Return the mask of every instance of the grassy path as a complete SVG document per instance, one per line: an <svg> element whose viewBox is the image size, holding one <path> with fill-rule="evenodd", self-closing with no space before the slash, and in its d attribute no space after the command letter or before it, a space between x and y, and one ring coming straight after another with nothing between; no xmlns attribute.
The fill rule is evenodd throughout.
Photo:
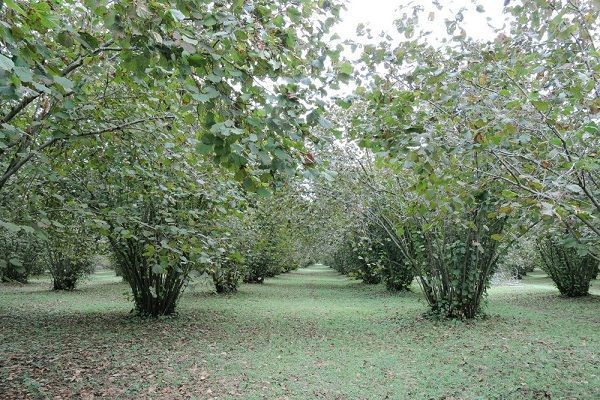
<svg viewBox="0 0 600 400"><path fill-rule="evenodd" d="M212 294L203 287L191 287L182 298L178 318L144 322L127 317L131 306L124 295L128 288L108 272L98 274L74 293L53 293L44 279L23 287L0 285L0 398L96 398L385 399L591 399L600 397L600 286L596 281L592 296L577 300L561 298L545 276L536 273L519 286L493 288L489 294L488 319L469 323L424 321L420 316L428 307L418 292L389 295L382 286L368 286L341 276L325 266L314 266L267 280L264 285L243 285L239 293L225 297Z"/></svg>

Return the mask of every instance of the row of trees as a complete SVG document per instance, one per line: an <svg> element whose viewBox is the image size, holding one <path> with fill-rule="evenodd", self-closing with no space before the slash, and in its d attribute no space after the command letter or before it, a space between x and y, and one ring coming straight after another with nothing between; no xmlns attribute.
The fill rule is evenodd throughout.
<svg viewBox="0 0 600 400"><path fill-rule="evenodd" d="M74 0L56 3L13 1L0 5L0 176L3 269L6 280L36 268L84 271L90 266L84 255L98 243L106 243L124 279L130 284L138 314L155 316L172 313L192 271L204 270L212 276L219 292L235 291L240 279L256 283L271 275L327 256L333 265L370 283L384 280L390 289L406 289L415 276L434 314L469 319L481 312L481 301L499 261L528 234L539 246L540 261L565 295L584 295L597 269L600 238L599 131L598 120L599 28L594 4L577 0L506 2L507 24L492 43L483 43L464 35L462 10L444 22L448 36L441 41L423 28L434 22L441 6L407 8L395 25L404 39L396 45L386 36L381 44L352 44L359 52L354 63L341 59L342 46L332 46L328 30L339 18L340 5L333 1L185 1L174 6L170 1L79 2ZM350 79L357 89L332 107L326 90Z"/></svg>
<svg viewBox="0 0 600 400"><path fill-rule="evenodd" d="M329 29L338 18L340 6L336 1L214 1L194 0L174 3L170 1L18 1L0 2L0 227L2 231L3 277L24 279L17 275L47 268L65 277L64 271L87 271L94 244L105 243L121 275L131 287L137 314L155 316L173 313L179 297L193 270L206 270L213 275L219 291L234 290L239 275L255 282L295 265L287 237L269 237L264 230L279 236L280 219L265 220L271 211L254 198L266 196L288 178L302 171L307 148L314 139L309 128L322 123L325 89L337 80L340 49L325 45ZM28 251L38 245L42 251ZM241 263L244 273L236 271Z"/></svg>
<svg viewBox="0 0 600 400"><path fill-rule="evenodd" d="M377 266L377 246L371 246L370 224L376 224L399 251L398 263L413 271L434 313L449 317L475 317L481 310L481 299L499 262L527 233L536 242L541 264L565 296L587 295L590 281L597 273L600 243L599 226L600 216L598 96L599 55L596 45L600 33L594 2L564 1L529 1L506 5L508 28L499 29L496 41L485 44L466 36L462 25L464 10L444 21L448 35L441 41L425 28L434 22L442 4L428 10L420 6L406 9L396 25L404 40L394 47L387 38L383 43L364 45L354 68L359 86L354 95L338 102L347 115L339 122L347 128L347 140L355 140L361 150L352 160L353 193L347 193L346 205L363 218L363 227L340 237L333 257L342 271L351 266L357 272L366 265ZM363 186L363 194L357 198L356 187ZM473 6L477 12L484 12L483 5ZM366 282L377 280L363 273ZM369 258L361 253L367 247ZM350 248L356 256L348 256Z"/></svg>
<svg viewBox="0 0 600 400"><path fill-rule="evenodd" d="M303 228L300 214L294 214L295 220L290 219L290 207L298 207L298 199L293 199L288 188L280 188L266 198L237 191L238 199L246 204L237 204L236 213L228 213L217 216L208 247L197 257L190 257L182 276L187 277L191 271L208 274L212 279L218 293L236 292L239 282L262 283L264 279L311 263L303 252ZM29 276L48 272L52 276L54 290L73 290L78 280L93 271L96 266L107 259L113 261L104 267L114 268L123 279L139 290L144 287L143 278L143 268L154 268L162 261L160 253L157 257L155 247L161 244L130 228L125 237L113 235L109 232L102 236L97 232L107 227L103 221L96 221L101 227L85 229L86 225L83 219L72 220L67 218L77 214L65 209L62 218L57 216L53 220L56 224L60 220L60 228L54 227L46 229L44 237L34 234L19 233L4 236L0 247L4 256L4 264L0 272L4 281L26 283ZM164 282L152 283L150 296L157 294L156 287L169 291L170 282L167 278ZM149 214L154 210L149 205L143 212ZM141 263L144 267L131 265L136 262ZM235 187L231 187L229 192L235 192ZM175 262L168 259L170 265Z"/></svg>
<svg viewBox="0 0 600 400"><path fill-rule="evenodd" d="M313 263L306 250L306 241L310 240L311 226L304 223L309 208L308 199L302 197L297 187L287 185L274 190L273 195L261 198L254 196L251 206L245 208L243 212L222 222L221 227L224 231L220 236L221 254L206 270L212 278L217 292L222 293L236 292L240 282L251 283L263 283L265 279L300 267L304 267Z"/></svg>
<svg viewBox="0 0 600 400"><path fill-rule="evenodd" d="M8 235L3 238L0 248L4 256L0 272L0 276L3 282L27 283L30 276L43 274L47 272L52 276L54 290L73 290L80 278L94 271L96 253L89 252L89 248L85 247L86 243L76 243L69 239L62 241L58 246L56 242L49 242L33 235ZM58 234L54 240L60 240ZM88 240L88 245L95 245Z"/></svg>
<svg viewBox="0 0 600 400"><path fill-rule="evenodd" d="M454 318L474 318L482 312L482 300L494 273L505 268L520 277L537 267L544 269L554 281L562 294L572 297L588 295L590 281L598 274L599 261L593 252L578 253L577 241L557 227L554 219L532 219L530 214L517 213L502 197L503 185L497 185L478 192L462 192L463 187L455 187L451 197L455 204L429 208L426 202L440 199L442 195L420 196L409 189L412 177L408 175L401 177L391 169L387 160L372 156L369 151L359 150L349 157L346 144L342 154L336 156L345 159L335 182L320 185L321 200L330 204L324 211L328 219L317 236L326 238L314 252L327 255L323 260L340 272L359 279L368 284L384 282L389 290L408 290L415 277L430 305L432 315ZM443 189L446 196L450 188Z"/></svg>

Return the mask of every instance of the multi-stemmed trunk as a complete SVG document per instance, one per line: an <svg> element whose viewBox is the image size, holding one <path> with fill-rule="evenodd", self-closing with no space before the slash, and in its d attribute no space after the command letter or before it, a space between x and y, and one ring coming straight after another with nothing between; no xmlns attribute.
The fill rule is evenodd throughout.
<svg viewBox="0 0 600 400"><path fill-rule="evenodd" d="M186 284L188 267L183 265L170 265L159 270L155 266L144 254L144 243L132 238L118 241L112 238L110 241L124 279L131 287L137 315L155 317L173 314L178 300Z"/></svg>
<svg viewBox="0 0 600 400"><path fill-rule="evenodd" d="M450 220L437 221L432 225L415 218L405 224L402 235L391 235L392 242L396 244L417 277L433 314L448 318L475 318L481 310L481 301L497 264L499 239L507 218L492 214L493 202L483 201L476 204L470 212L464 215L464 223L460 224ZM393 232L389 223L382 223L388 232Z"/></svg>
<svg viewBox="0 0 600 400"><path fill-rule="evenodd" d="M544 269L555 283L561 294L570 297L575 297L586 296L589 292L590 282L597 275L599 261L590 254L582 255L577 254L576 248L569 248L552 239L548 239L539 246L539 249Z"/></svg>

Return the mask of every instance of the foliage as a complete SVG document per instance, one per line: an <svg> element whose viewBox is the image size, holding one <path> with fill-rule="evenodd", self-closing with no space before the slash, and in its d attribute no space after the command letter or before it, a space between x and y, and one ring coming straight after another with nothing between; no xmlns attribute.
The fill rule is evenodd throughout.
<svg viewBox="0 0 600 400"><path fill-rule="evenodd" d="M231 233L231 237L236 236L233 246L242 255L245 265L245 273L244 282L249 283L263 283L265 278L273 276L312 264L310 246L317 221L313 212L314 201L304 192L301 179L295 179L273 187L272 193L253 196L248 196L249 205L241 217L241 222L235 226Z"/></svg>
<svg viewBox="0 0 600 400"><path fill-rule="evenodd" d="M160 189L152 192L148 189L139 201L132 204L123 204L117 212L110 211L103 216L106 232L124 278L131 286L137 312L142 315L154 316L172 314L175 310L175 306L181 292L186 284L189 273L196 263L200 262L205 245L195 225L201 221L206 208L205 201L197 192L171 192L167 198ZM126 218L123 212L129 213ZM133 210L138 212L132 215Z"/></svg>
<svg viewBox="0 0 600 400"><path fill-rule="evenodd" d="M54 229L51 235L44 243L46 250L43 254L49 271L52 277L54 290L74 290L76 285L81 278L94 271L94 253L97 248L94 235L89 230L80 220L78 225L73 225L65 226L59 230ZM73 224L73 219L69 223Z"/></svg>
<svg viewBox="0 0 600 400"><path fill-rule="evenodd" d="M373 164L391 172L392 179L377 181L374 177L379 171L366 171L364 181L391 211L384 217L390 238L400 245L406 258L410 258L409 245L404 243L406 232L414 232L418 246L438 246L433 263L451 264L462 259L442 261L453 251L445 246L456 245L468 254L470 235L486 238L487 224L500 221L507 215L524 216L533 221L542 219L565 225L582 251L597 252L599 212L597 170L598 128L596 118L598 52L594 44L599 32L593 2L549 2L534 1L507 6L509 30L498 29L495 42L483 43L467 36L461 25L466 10L462 9L445 20L448 35L440 41L431 37L433 30L427 28L422 19L435 20L436 11L409 4L395 26L405 39L396 44L383 35L381 44L364 44L356 69L358 86L353 96L338 102L353 115L347 123L349 133L367 152L371 152L380 160ZM454 316L472 317L478 312L480 297L495 263L496 241L502 241L501 226L491 229L494 239L481 249L485 265L472 262L474 277L464 276L471 299L463 302L453 295L449 278L444 278L441 292L430 292L428 278L438 283L438 273L421 268L421 280L432 307ZM497 216L478 222L477 196L493 187L496 209L490 208ZM588 230L596 235L593 240L580 240ZM438 293L449 294L440 307ZM461 304L455 312L449 304L457 301ZM446 12L443 5L434 2L433 7ZM480 5L472 5L478 13L485 9Z"/></svg>
<svg viewBox="0 0 600 400"><path fill-rule="evenodd" d="M228 212L241 210L238 183L246 190L267 194L269 182L290 178L304 168L306 147L318 139L308 128L328 123L323 114L325 89L337 80L333 69L339 61L341 48L329 48L324 39L339 14L340 5L333 1L220 1L82 2L69 0L55 3L14 1L0 3L0 172L0 203L11 206L17 198L33 209L39 199L30 199L30 185L42 190L45 197L58 198L109 241L119 269L131 287L138 314L155 316L172 313L191 270L202 269L219 257L219 230L213 229ZM1 229L40 233L60 223L60 216L32 212L25 221L14 208L1 214ZM278 264L293 268L283 257L291 244L281 239L277 244Z"/></svg>
<svg viewBox="0 0 600 400"><path fill-rule="evenodd" d="M353 276L367 284L377 284L384 281L388 290L393 291L407 290L412 282L414 275L411 265L405 263L400 250L392 241L386 232L373 221L367 223L365 232L358 231L350 232L347 241L340 246L334 254L332 266L341 273Z"/></svg>
<svg viewBox="0 0 600 400"><path fill-rule="evenodd" d="M383 118L383 109L390 115L388 100L373 100L382 89L374 85L372 92L364 93L369 102L357 101L351 111L354 116L350 123L352 135L359 138L360 144L371 158L358 159L361 167L355 178L370 194L363 202L364 215L384 230L390 245L395 246L404 268L417 276L433 314L451 318L475 318L481 311L481 301L496 266L498 246L504 239L502 232L509 216L513 213L514 205L501 196L504 185L500 179L488 175L493 161L487 156L476 151L466 153L452 150L453 140L458 139L455 132L446 124L427 124L420 128L391 135L397 128L395 119ZM405 109L393 111L393 115L410 118L419 113L407 104Z"/></svg>
<svg viewBox="0 0 600 400"><path fill-rule="evenodd" d="M377 284L384 280L389 290L406 290L414 278L412 267L404 262L404 258L376 217L380 208L385 209L387 204L379 202L379 196L373 191L373 183L377 184L391 178L389 174L382 170L368 177L371 184L365 184L364 167L372 161L353 143L328 142L318 148L317 159L326 161L328 169L318 177L311 180L310 197L312 201L313 209L310 215L315 219L312 240L305 246L340 273L355 277L368 284Z"/></svg>
<svg viewBox="0 0 600 400"><path fill-rule="evenodd" d="M277 235L281 227L278 225L279 221L273 218L274 214L268 214L269 208L257 211L252 220L248 238L249 242L244 256L246 267L244 282L249 283L263 283L265 278L275 276L293 267L286 264L286 256L282 247L286 245L285 241L288 237L281 237Z"/></svg>
<svg viewBox="0 0 600 400"><path fill-rule="evenodd" d="M242 256L237 252L233 252L233 253L221 256L219 262L214 265L211 270L210 273L217 293L232 293L236 292L241 282L245 275L246 269Z"/></svg>
<svg viewBox="0 0 600 400"><path fill-rule="evenodd" d="M355 237L352 243L353 256L355 259L355 268L350 271L349 275L354 276L367 284L377 284L381 282L381 272L383 268L383 255L378 252L374 245L373 239L368 236L362 236L360 231Z"/></svg>
<svg viewBox="0 0 600 400"><path fill-rule="evenodd" d="M73 147L62 154L66 158L98 159L94 162L83 161L66 164L58 161L52 166L57 173L62 195L74 203L81 218L91 222L95 231L107 238L118 268L131 287L137 314L154 317L173 313L178 299L188 280L190 272L209 260L214 241L206 235L216 217L226 210L220 204L229 204L231 192L226 190L219 193L223 181L208 162L202 174L195 169L203 162L183 143L176 145L168 140L174 140L173 133L166 127L163 131L156 131L152 140L138 143L129 140L107 147L100 143L90 143L83 147Z"/></svg>
<svg viewBox="0 0 600 400"><path fill-rule="evenodd" d="M74 290L77 283L82 277L93 272L93 265L91 257L87 257L84 253L67 254L63 249L48 249L48 264L50 273L53 279L53 290Z"/></svg>
<svg viewBox="0 0 600 400"><path fill-rule="evenodd" d="M414 271L411 265L406 260L401 251L388 235L380 230L379 242L376 245L383 262L383 268L381 273L387 289L391 291L399 291L408 290L414 278Z"/></svg>
<svg viewBox="0 0 600 400"><path fill-rule="evenodd" d="M66 184L64 180L56 179L38 188L42 194L37 205L36 213L32 216L44 224L43 230L38 232L38 236L44 236L44 243L43 261L52 277L54 290L74 290L79 280L86 275L94 272L94 256L99 251L98 238L92 229L93 225L84 215L78 212L76 200L68 201L60 194Z"/></svg>
<svg viewBox="0 0 600 400"><path fill-rule="evenodd" d="M136 130L151 132L168 123L173 129L184 131L193 126L196 133L193 145L199 153L208 154L221 165L234 169L247 188L254 188L277 171L293 172L301 159L305 139L310 141L307 127L319 123L322 106L317 97L323 94L323 84L336 79L326 66L339 60L339 50L329 50L322 41L339 14L340 6L334 2L304 0L300 2L262 0L251 2L188 1L175 4L164 0L150 2L122 1L81 2L71 0L55 3L16 1L3 2L0 8L0 40L2 52L0 56L0 122L2 126L0 148L0 190L26 165L44 154L47 149L68 145L89 137L102 139L104 134Z"/></svg>
<svg viewBox="0 0 600 400"><path fill-rule="evenodd" d="M29 276L44 273L44 264L42 260L44 244L36 235L29 233L14 233L0 233L0 275L3 282L12 282L27 283Z"/></svg>
<svg viewBox="0 0 600 400"><path fill-rule="evenodd" d="M278 263L277 263L275 243L268 241L264 241L260 243L256 243L251 253L246 256L247 264L246 272L244 278L244 283L263 283L266 277L271 277L276 275L280 272Z"/></svg>
<svg viewBox="0 0 600 400"><path fill-rule="evenodd" d="M346 275L350 274L353 271L358 269L358 263L359 259L355 257L352 232L345 232L344 236L339 243L332 244L330 247L329 252L324 260L327 264L340 273Z"/></svg>
<svg viewBox="0 0 600 400"><path fill-rule="evenodd" d="M590 254L581 254L574 245L574 240L550 238L539 244L539 250L541 258L543 262L543 268L553 280L562 295L573 297L585 296L589 294L590 281L597 275L599 261Z"/></svg>
<svg viewBox="0 0 600 400"><path fill-rule="evenodd" d="M502 231L506 218L493 213L499 203L485 191L475 204L460 217L456 219L430 226L423 222L404 227L404 238L399 241L403 243L404 250L417 270L420 283L434 315L451 318L474 318L480 313L482 297L489 285L489 280L494 271L497 260L498 236Z"/></svg>
<svg viewBox="0 0 600 400"><path fill-rule="evenodd" d="M519 239L502 254L500 256L498 262L498 270L502 270L511 276L521 279L536 268L540 268L541 264L541 261L538 250L536 246L536 240L538 240L535 234L531 234L526 237L523 237ZM537 234L541 234L540 232L536 232Z"/></svg>
<svg viewBox="0 0 600 400"><path fill-rule="evenodd" d="M501 195L516 210L535 220L543 217L572 230L582 226L596 234L596 240L579 244L595 252L600 235L600 208L598 179L600 138L598 124L598 62L600 55L595 44L600 40L596 5L589 1L527 1L523 2L506 2L507 28L498 28L496 41L483 43L466 35L462 25L467 9L462 9L444 21L447 31L443 38L434 38L429 26L437 22L436 16L449 11L437 3L438 10L410 6L396 23L399 31L407 39L394 46L388 40L378 45L366 45L361 55L365 84L356 91L366 102L365 111L354 119L352 126L363 145L377 152L389 152L390 161L401 163L423 179L421 185L437 185L442 178L435 171L459 153L465 160L475 160L487 166L479 173L504 185ZM474 5L473 12L483 12L484 4ZM461 162L455 162L451 168L461 168ZM574 218L579 224L568 223ZM572 236L583 234L573 231Z"/></svg>
<svg viewBox="0 0 600 400"><path fill-rule="evenodd" d="M468 37L463 26L465 12L484 12L482 4L473 3L444 19L447 37L435 38L428 26L450 11L440 2L405 6L395 25L404 39L398 42L383 34L377 45L368 29L358 28L358 35L367 35L368 43L344 43L359 53L352 63L341 56L345 49L329 31L339 18L342 2L322 0L57 1L0 1L0 267L4 280L26 281L29 274L48 265L58 288L72 289L90 265L90 250L99 242L109 243L116 269L130 286L136 314L155 317L172 314L193 272L210 274L218 293L235 292L241 281L262 283L268 277L326 260L340 272L374 285L384 280L389 290L406 290L416 276L433 314L451 318L475 318L480 312L489 281L499 262L521 277L537 263L530 240L518 240L534 225L540 238L565 229L570 241L549 241L541 246L542 261L561 291L570 296L586 294L590 279L597 273L600 243L599 114L600 32L596 2L570 0L505 2L506 25L496 30L496 39L487 43ZM353 94L332 103L331 90L352 79ZM505 256L500 250L517 241Z"/></svg>

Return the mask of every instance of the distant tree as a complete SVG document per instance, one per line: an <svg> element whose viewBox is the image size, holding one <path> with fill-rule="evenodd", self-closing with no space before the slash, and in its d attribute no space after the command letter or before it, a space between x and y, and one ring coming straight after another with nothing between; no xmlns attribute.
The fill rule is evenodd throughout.
<svg viewBox="0 0 600 400"><path fill-rule="evenodd" d="M538 246L543 263L542 267L548 274L556 285L561 294L570 297L577 297L589 295L589 288L591 280L594 279L598 272L599 261L589 253L581 253L577 251L576 241L571 238L558 238L554 237L541 242Z"/></svg>
<svg viewBox="0 0 600 400"><path fill-rule="evenodd" d="M3 282L12 282L27 283L30 276L43 273L45 265L42 258L43 256L44 243L40 238L31 233L19 233L10 231L0 235L0 277Z"/></svg>

